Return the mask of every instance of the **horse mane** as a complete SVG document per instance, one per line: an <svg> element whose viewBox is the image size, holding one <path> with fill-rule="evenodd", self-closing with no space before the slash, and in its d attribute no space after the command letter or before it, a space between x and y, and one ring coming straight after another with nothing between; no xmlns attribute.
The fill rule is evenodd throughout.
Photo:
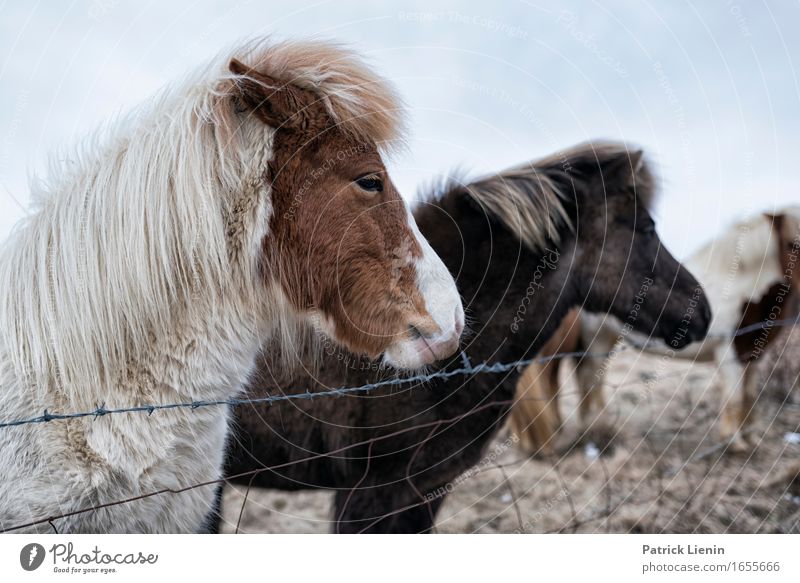
<svg viewBox="0 0 800 583"><path fill-rule="evenodd" d="M559 234L564 227L575 230L567 205L576 191L591 192L598 191L598 195L624 187L632 187L638 200L647 208L652 208L656 194L656 181L648 163L643 157L641 150L632 149L622 142L587 142L534 161L527 163L472 181L451 179L435 190L440 194L427 195L426 198L441 199L450 192L463 191L494 218L507 227L522 242L532 250L541 250L550 241L559 244Z"/></svg>
<svg viewBox="0 0 800 583"><path fill-rule="evenodd" d="M231 57L251 59L260 67L315 91L343 130L366 140L393 140L402 129L402 108L392 89L348 51L336 45L317 42L260 43L237 47L89 137L75 153L60 154L50 168L51 180L32 185L34 212L15 227L0 256L0 274L4 288L0 304L4 360L13 366L18 381L45 391L55 389L71 399L85 391L86 400L111 387L148 348L179 322L192 329L204 321L202 313L243 315L263 312L265 291L260 287L259 250L269 222L269 186L262 180L272 153L274 129L253 118L240 123L230 98L237 78L227 70ZM268 317L281 322L275 332L289 338L293 326L280 310L282 300L273 298L278 311ZM257 334L258 322L248 322L238 330L242 335Z"/></svg>

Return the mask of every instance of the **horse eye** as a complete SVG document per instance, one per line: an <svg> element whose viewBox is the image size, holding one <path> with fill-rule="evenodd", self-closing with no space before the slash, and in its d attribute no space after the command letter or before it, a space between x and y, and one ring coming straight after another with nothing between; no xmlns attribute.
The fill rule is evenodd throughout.
<svg viewBox="0 0 800 583"><path fill-rule="evenodd" d="M383 192L383 184L380 178L373 175L360 178L355 181L358 186L362 189L369 192Z"/></svg>

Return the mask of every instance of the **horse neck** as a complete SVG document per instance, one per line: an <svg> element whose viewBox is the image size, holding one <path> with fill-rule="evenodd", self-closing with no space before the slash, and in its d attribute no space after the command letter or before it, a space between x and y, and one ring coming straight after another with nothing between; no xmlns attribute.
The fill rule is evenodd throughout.
<svg viewBox="0 0 800 583"><path fill-rule="evenodd" d="M474 336L466 341L466 351L472 362L522 359L536 354L556 329L569 309L578 303L577 288L571 279L568 259L562 251L568 249L570 233L565 233L561 245L551 244L542 249L530 250L502 226L488 224L484 215L466 206L452 204L441 207L450 218L444 218L439 209L426 207L416 214L420 230L455 277L467 314L469 328Z"/></svg>

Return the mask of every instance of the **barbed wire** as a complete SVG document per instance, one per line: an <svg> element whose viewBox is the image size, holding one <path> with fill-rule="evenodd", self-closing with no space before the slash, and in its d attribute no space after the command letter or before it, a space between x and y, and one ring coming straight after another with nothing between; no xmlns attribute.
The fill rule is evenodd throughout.
<svg viewBox="0 0 800 583"><path fill-rule="evenodd" d="M307 390L302 392L241 399L201 400L161 404L151 404L114 408L106 408L103 404L93 410L67 413L52 413L46 410L39 416L0 423L0 429L31 424L47 423L52 421L90 417L102 417L107 415L125 413L146 413L150 415L158 411L174 409L196 409L214 406L238 406L256 404L268 404L296 400L310 400L327 397L338 397L350 394L366 392L385 387L419 383L423 384L431 380L478 374L498 374L535 363L544 363L554 360L571 357L590 358L607 358L619 352L618 350L602 353L595 353L579 351L558 353L550 356L525 359L504 363L481 363L473 366L464 352L461 353L463 367L451 370L441 370L430 373L387 379L354 387L346 386L314 392Z"/></svg>
<svg viewBox="0 0 800 583"><path fill-rule="evenodd" d="M299 400L311 400L316 398L340 396L371 391L383 387L427 382L431 380L478 374L502 373L520 367L524 367L534 363L541 364L570 357L577 358L607 358L616 354L625 349L624 345L610 352L596 353L585 351L562 352L547 356L522 359L506 363L482 363L473 366L465 352L461 351L462 367L451 370L441 370L430 373L387 379L354 387L345 386L316 392L308 390L304 392L239 399L201 400L161 404L149 404L115 408L109 408L101 405L90 411L63 413L53 413L45 409L41 415L29 418L0 422L0 429L31 424L47 423L52 421L90 417L97 418L112 414L129 413L146 413L150 416L157 411L175 409L195 409L213 406L238 406L256 404L271 404L284 401ZM732 338L760 330L786 326L800 323L800 317L794 318L761 322L738 329L735 333L726 335L708 335L707 339L719 338L724 339ZM633 344L634 348L648 348L648 344L643 345Z"/></svg>
<svg viewBox="0 0 800 583"><path fill-rule="evenodd" d="M367 392L384 387L419 383L423 384L431 380L478 374L497 374L533 364L545 364L551 361L569 358L608 358L626 349L626 344L607 352L596 353L588 351L562 352L547 356L524 359L503 363L481 363L473 366L465 352L461 351L462 367L451 370L440 370L429 373L386 379L354 387L345 386L314 392L307 390L302 392L241 399L199 400L184 402L136 405L127 407L109 408L99 404L94 410L63 413L54 413L45 409L41 415L28 418L0 422L0 429L32 424L48 423L53 421L91 417L97 418L113 414L128 413L146 413L150 415L158 411L176 409L196 409L214 406L237 406L259 404L268 404L296 400L312 400L317 398L334 397ZM792 325L800 323L800 317L781 320L770 320L741 328L731 335L708 335L707 339L719 338L730 339L759 330ZM632 347L638 349L648 349L650 344L641 345L633 343ZM667 345L657 344L662 348ZM626 337L626 341L630 342L630 338Z"/></svg>

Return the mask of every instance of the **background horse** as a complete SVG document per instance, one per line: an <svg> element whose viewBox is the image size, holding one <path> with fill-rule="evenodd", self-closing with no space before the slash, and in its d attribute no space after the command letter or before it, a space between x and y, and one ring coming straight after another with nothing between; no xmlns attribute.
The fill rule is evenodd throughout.
<svg viewBox="0 0 800 583"><path fill-rule="evenodd" d="M630 152L623 144L586 144L551 157L462 186L453 185L424 202L414 213L420 228L454 274L467 307L473 335L463 350L472 363L513 361L535 355L573 305L587 305L598 311L609 310L624 319L636 309L635 329L664 338L681 344L702 338L709 322L709 309L696 281L662 246L649 213L655 185L640 152ZM433 379L420 386L382 388L362 397L348 396L236 407L227 470L230 481L243 485L289 489L336 488L335 528L337 532L427 532L434 526L436 513L457 477L480 461L489 442L503 424L513 402L517 371ZM259 362L258 375L247 389L250 397L359 385L384 377L363 360L333 352L326 356L319 375L285 375L268 357ZM696 315L684 326L688 300L697 297ZM458 358L445 369L464 366ZM637 251L626 263L629 248ZM647 290L640 304L634 300Z"/></svg>
<svg viewBox="0 0 800 583"><path fill-rule="evenodd" d="M70 412L151 404L229 399L240 391L266 338L278 338L276 351L311 323L317 330L355 351L400 367L418 367L455 351L463 324L463 310L451 276L423 238L385 170L380 152L400 136L402 111L392 89L353 54L324 43L259 44L234 51L238 58L215 64L182 86L169 90L88 145L84 155L69 159L47 190L38 193L38 210L16 231L0 260L2 329L0 409L7 420L28 418L42 412ZM0 428L0 529L67 514L56 525L67 532L166 532L199 530L214 498L213 485L114 506L115 501L214 480L220 475L228 418L226 406L161 411L152 415L127 413Z"/></svg>
<svg viewBox="0 0 800 583"><path fill-rule="evenodd" d="M716 363L715 382L721 391L720 435L736 451L749 449L746 440L754 437L748 430L756 390L751 363L757 360L774 335L772 322L798 315L797 303L800 280L795 274L800 248L800 208L788 207L775 214L760 214L734 225L693 254L685 264L703 285L713 306L713 318L709 336L702 342L676 353L670 347L630 338L648 351L668 356ZM555 435L562 422L558 402L560 359L543 364L532 364L521 378L518 393L520 401L511 416L511 428L518 436L523 447L531 453L552 453ZM584 312L565 323L540 356L546 356L557 351L587 351L600 354L612 351L617 342L628 335L622 324L609 317ZM584 431L603 441L609 430L601 414L605 408L602 387L608 363L601 359L583 358L576 362L575 377L580 393L579 418ZM765 327L732 337L738 329L760 325Z"/></svg>

